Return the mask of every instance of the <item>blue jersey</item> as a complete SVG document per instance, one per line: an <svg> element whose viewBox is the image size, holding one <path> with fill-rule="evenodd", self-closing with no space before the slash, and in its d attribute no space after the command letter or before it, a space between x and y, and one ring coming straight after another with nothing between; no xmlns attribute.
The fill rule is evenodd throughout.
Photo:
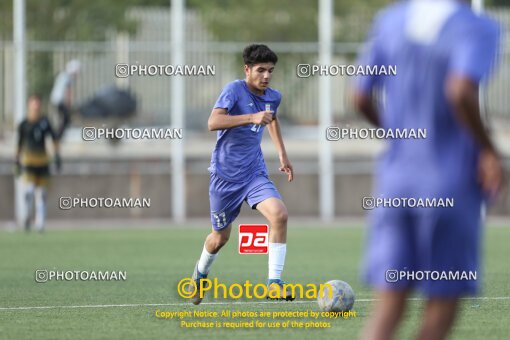
<svg viewBox="0 0 510 340"><path fill-rule="evenodd" d="M376 191L381 195L405 197L445 197L452 192L461 192L478 195L480 189L477 182L477 167L479 147L474 138L464 126L458 122L445 94L446 79L453 74L469 78L476 83L481 82L490 72L497 54L499 35L499 25L487 17L480 16L473 12L469 6L459 1L431 1L418 0L401 2L391 6L379 14L372 29L369 42L360 59L361 65L397 65L397 76L363 76L356 80L358 90L368 95L375 87L382 90L380 114L380 125L387 129L426 129L426 139L391 140L378 165Z"/></svg>
<svg viewBox="0 0 510 340"><path fill-rule="evenodd" d="M216 145L213 151L209 171L215 174L226 181L239 183L249 181L256 175L267 175L267 171L260 146L265 126L250 124L218 131ZM235 80L225 86L215 104L213 108L225 108L229 115L253 114L268 109L274 112L274 117L281 100L281 95L276 89L266 88L264 95L259 96L251 92L244 80Z"/></svg>

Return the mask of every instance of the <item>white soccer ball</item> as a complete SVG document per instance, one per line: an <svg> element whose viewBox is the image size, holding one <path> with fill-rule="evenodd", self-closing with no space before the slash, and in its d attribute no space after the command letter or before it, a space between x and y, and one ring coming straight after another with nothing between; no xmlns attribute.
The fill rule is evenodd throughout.
<svg viewBox="0 0 510 340"><path fill-rule="evenodd" d="M355 294L351 286L347 283L343 281L339 280L331 280L322 285L322 293L320 289L317 298L319 307L321 311L330 312L338 312L347 311L351 310L354 304L355 300Z"/></svg>

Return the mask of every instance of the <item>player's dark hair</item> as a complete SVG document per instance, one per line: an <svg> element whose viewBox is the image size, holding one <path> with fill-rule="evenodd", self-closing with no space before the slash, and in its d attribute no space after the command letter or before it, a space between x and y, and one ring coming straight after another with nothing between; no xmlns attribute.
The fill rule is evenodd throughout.
<svg viewBox="0 0 510 340"><path fill-rule="evenodd" d="M260 44L253 44L246 47L243 52L243 56L244 64L250 66L250 67L256 64L262 63L266 63L270 62L276 64L278 60L277 55L270 49L266 45Z"/></svg>

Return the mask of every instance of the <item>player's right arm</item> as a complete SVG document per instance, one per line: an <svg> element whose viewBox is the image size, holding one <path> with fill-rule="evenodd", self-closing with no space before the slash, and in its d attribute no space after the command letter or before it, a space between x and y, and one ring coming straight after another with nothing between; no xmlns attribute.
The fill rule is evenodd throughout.
<svg viewBox="0 0 510 340"><path fill-rule="evenodd" d="M208 127L209 131L222 130L245 125L254 124L263 126L268 124L272 121L273 117L272 112L268 111L263 111L256 113L252 114L234 115L229 115L226 108L214 108L208 120Z"/></svg>
<svg viewBox="0 0 510 340"><path fill-rule="evenodd" d="M14 170L16 175L19 175L21 171L21 151L23 144L23 133L22 135L23 129L23 122L19 124L18 129L18 138L16 150L15 159L15 170Z"/></svg>

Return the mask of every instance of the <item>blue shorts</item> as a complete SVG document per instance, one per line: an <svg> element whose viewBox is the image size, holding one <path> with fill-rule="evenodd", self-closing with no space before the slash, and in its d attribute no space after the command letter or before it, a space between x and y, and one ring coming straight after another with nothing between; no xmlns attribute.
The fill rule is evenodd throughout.
<svg viewBox="0 0 510 340"><path fill-rule="evenodd" d="M432 298L458 297L477 293L481 274L479 270L479 253L481 237L481 200L474 195L454 196L454 207L442 208L398 208L378 207L372 211L367 241L367 250L365 254L363 275L364 281L380 291L396 291L416 288L427 297ZM469 275L471 271L477 275L461 279L456 279L456 275ZM444 279L443 274L448 275L448 279Z"/></svg>
<svg viewBox="0 0 510 340"><path fill-rule="evenodd" d="M215 174L211 172L210 179L209 193L211 216L211 222L214 229L218 231L226 227L233 222L240 212L243 201L246 201L252 209L255 209L257 204L271 197L281 199L281 196L272 181L266 175L259 175L254 177L249 181L242 183L235 183L224 180Z"/></svg>

